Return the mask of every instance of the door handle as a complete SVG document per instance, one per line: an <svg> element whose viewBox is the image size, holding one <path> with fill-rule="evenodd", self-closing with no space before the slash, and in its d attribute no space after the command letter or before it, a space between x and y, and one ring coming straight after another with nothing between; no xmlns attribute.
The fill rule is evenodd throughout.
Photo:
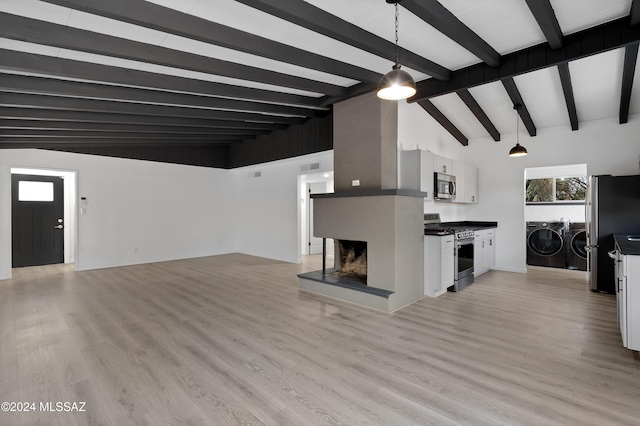
<svg viewBox="0 0 640 426"><path fill-rule="evenodd" d="M56 229L63 229L63 225L58 225L53 227Z"/></svg>

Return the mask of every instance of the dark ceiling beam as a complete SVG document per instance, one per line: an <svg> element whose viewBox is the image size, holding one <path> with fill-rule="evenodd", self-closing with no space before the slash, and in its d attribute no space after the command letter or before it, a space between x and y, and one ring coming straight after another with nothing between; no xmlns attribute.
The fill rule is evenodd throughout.
<svg viewBox="0 0 640 426"><path fill-rule="evenodd" d="M632 3L630 13L630 19L631 25L635 25L639 23L640 23L640 0L633 0Z"/></svg>
<svg viewBox="0 0 640 426"><path fill-rule="evenodd" d="M577 111L569 68L569 63L562 63L557 65L563 91L572 130L574 131L578 130L579 124L577 115Z"/></svg>
<svg viewBox="0 0 640 426"><path fill-rule="evenodd" d="M265 122L287 124L299 124L306 121L302 118L242 112L213 110L171 106L143 104L91 99L85 99L46 95L13 93L1 93L0 98L0 106L17 107L31 107L45 109L75 110L140 115L151 115L173 117L230 120Z"/></svg>
<svg viewBox="0 0 640 426"><path fill-rule="evenodd" d="M236 98L311 107L320 107L321 98L297 95L266 90L232 85L142 71L67 59L50 57L31 53L0 49L0 69L31 73L35 73L71 79L78 79L162 90L184 92L205 95Z"/></svg>
<svg viewBox="0 0 640 426"><path fill-rule="evenodd" d="M468 138L464 136L450 120L432 103L428 99L423 101L419 101L418 104L441 125L454 137L464 146L468 146Z"/></svg>
<svg viewBox="0 0 640 426"><path fill-rule="evenodd" d="M431 26L476 56L488 65L494 67L500 65L500 54L478 35L463 23L452 13L436 0L402 0L401 5L408 10L423 20Z"/></svg>
<svg viewBox="0 0 640 426"><path fill-rule="evenodd" d="M356 80L378 83L382 76L370 70L323 56L239 30L149 2L141 0L43 0L47 2L97 15L188 38L259 56Z"/></svg>
<svg viewBox="0 0 640 426"><path fill-rule="evenodd" d="M277 114L314 117L326 113L326 111L321 110L266 103L196 95L152 90L81 82L40 77L6 74L0 74L0 92L46 94L76 97L103 99L116 99L124 101L158 104L166 104L256 112L271 114Z"/></svg>
<svg viewBox="0 0 640 426"><path fill-rule="evenodd" d="M239 2L308 29L353 46L394 62L395 44L331 14L306 2L298 0L236 0ZM427 59L400 47L399 52L399 61L402 65L429 75L437 79L448 80L451 74L450 70Z"/></svg>
<svg viewBox="0 0 640 426"><path fill-rule="evenodd" d="M14 129L0 128L0 136L7 137L11 136L16 137L38 137L54 139L89 139L93 138L100 139L136 139L171 140L175 139L188 140L203 140L230 139L236 137L240 139L251 139L256 137L256 134L247 133L235 135L225 134L170 134L159 132L133 132L117 131L95 130L77 130L55 129Z"/></svg>
<svg viewBox="0 0 640 426"><path fill-rule="evenodd" d="M625 52L622 80L622 85L619 116L619 123L624 124L628 122L629 110L633 85L639 46L636 43L635 45L627 46Z"/></svg>
<svg viewBox="0 0 640 426"><path fill-rule="evenodd" d="M225 145L242 142L242 139L222 139L200 140L165 139L166 140L154 139L145 140L143 139L129 139L117 138L113 139L105 138L80 138L72 140L41 137L15 137L11 136L5 137L0 134L0 148L37 148L97 146L103 147L112 146L188 146Z"/></svg>
<svg viewBox="0 0 640 426"><path fill-rule="evenodd" d="M113 124L118 126L127 125L168 126L176 126L186 129L192 128L197 130L213 128L226 129L282 130L286 128L287 124L280 124L209 119L187 118L145 115L139 115L73 110L43 109L32 107L0 107L0 119L33 120L51 121L55 122L102 123Z"/></svg>
<svg viewBox="0 0 640 426"><path fill-rule="evenodd" d="M87 122L59 121L45 120L12 119L0 118L0 129L23 129L44 130L87 131L118 132L127 132L144 134L147 133L161 133L169 135L173 134L188 135L262 135L269 134L271 130L242 129L193 127L177 126L148 125L113 123Z"/></svg>
<svg viewBox="0 0 640 426"><path fill-rule="evenodd" d="M463 89L463 90L456 92L461 99L483 126L494 140L496 142L500 141L500 134L489 118L484 111L480 106L475 99L467 89Z"/></svg>
<svg viewBox="0 0 640 426"><path fill-rule="evenodd" d="M556 49L562 47L563 35L552 6L549 0L525 0L528 6L546 38L551 48Z"/></svg>
<svg viewBox="0 0 640 426"><path fill-rule="evenodd" d="M537 130L534 124L529 112L519 91L513 78L509 77L502 80L502 83L506 90L514 106L514 107L518 106L517 111L525 126L530 136L536 136Z"/></svg>
<svg viewBox="0 0 640 426"><path fill-rule="evenodd" d="M325 96L322 100L322 106L329 106L335 103L339 102L359 96L364 94L373 92L377 90L377 85L372 85L365 83L359 83L348 88L344 95L340 97L333 97Z"/></svg>
<svg viewBox="0 0 640 426"><path fill-rule="evenodd" d="M344 91L344 87L328 83L217 59L98 33L0 12L0 37L103 55L150 63L239 79L286 87L335 96L340 96Z"/></svg>
<svg viewBox="0 0 640 426"><path fill-rule="evenodd" d="M626 17L594 27L564 37L563 46L559 49L551 49L547 42L509 54L503 56L500 67L493 68L483 63L478 64L454 71L451 80L447 82L430 79L423 80L417 83L418 93L407 101L414 102L484 84L542 69L615 49L640 42L640 25L630 26L629 19Z"/></svg>

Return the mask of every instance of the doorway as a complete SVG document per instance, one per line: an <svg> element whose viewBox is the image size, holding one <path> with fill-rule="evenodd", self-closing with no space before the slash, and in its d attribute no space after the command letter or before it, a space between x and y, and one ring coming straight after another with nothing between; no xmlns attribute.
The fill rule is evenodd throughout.
<svg viewBox="0 0 640 426"><path fill-rule="evenodd" d="M318 238L313 235L313 201L312 194L330 193L333 192L333 172L327 172L325 173L320 173L301 175L300 180L300 191L302 195L301 199L300 220L301 227L300 231L301 239L301 255L322 254L322 238ZM327 256L333 256L333 239L327 239Z"/></svg>
<svg viewBox="0 0 640 426"><path fill-rule="evenodd" d="M22 168L11 168L11 230L12 234L10 251L12 255L11 267L18 267L43 265L61 263L74 264L76 255L76 171L68 171Z"/></svg>

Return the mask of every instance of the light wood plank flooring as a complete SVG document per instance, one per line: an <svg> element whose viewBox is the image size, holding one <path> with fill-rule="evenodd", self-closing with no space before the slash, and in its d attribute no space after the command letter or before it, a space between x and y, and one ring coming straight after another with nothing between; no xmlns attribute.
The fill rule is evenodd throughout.
<svg viewBox="0 0 640 426"><path fill-rule="evenodd" d="M83 272L61 265L14 270L14 279L0 282L0 401L31 402L86 402L86 412L0 412L0 425L103 425L222 425L226 424L313 425L407 425L412 424L463 425L636 425L640 424L640 361L636 353L622 348L616 321L614 296L590 293L583 274L538 268L524 274L491 271L460 293L420 301L391 315L298 291L296 273L320 268L318 257L310 257L300 266L237 254Z"/></svg>

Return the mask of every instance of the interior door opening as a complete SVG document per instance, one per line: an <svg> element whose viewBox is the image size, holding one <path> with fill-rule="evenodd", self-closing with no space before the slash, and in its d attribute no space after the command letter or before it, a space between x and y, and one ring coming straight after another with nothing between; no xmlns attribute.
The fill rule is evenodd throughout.
<svg viewBox="0 0 640 426"><path fill-rule="evenodd" d="M12 267L34 266L61 263L74 264L76 257L76 172L23 168L11 168L11 241Z"/></svg>
<svg viewBox="0 0 640 426"><path fill-rule="evenodd" d="M303 175L300 178L300 192L302 195L301 199L300 220L301 227L300 231L301 241L301 255L322 254L322 238L318 238L313 235L313 203L312 194L329 193L334 191L333 172L327 173L319 173ZM334 248L332 239L327 239L327 257L333 257Z"/></svg>

